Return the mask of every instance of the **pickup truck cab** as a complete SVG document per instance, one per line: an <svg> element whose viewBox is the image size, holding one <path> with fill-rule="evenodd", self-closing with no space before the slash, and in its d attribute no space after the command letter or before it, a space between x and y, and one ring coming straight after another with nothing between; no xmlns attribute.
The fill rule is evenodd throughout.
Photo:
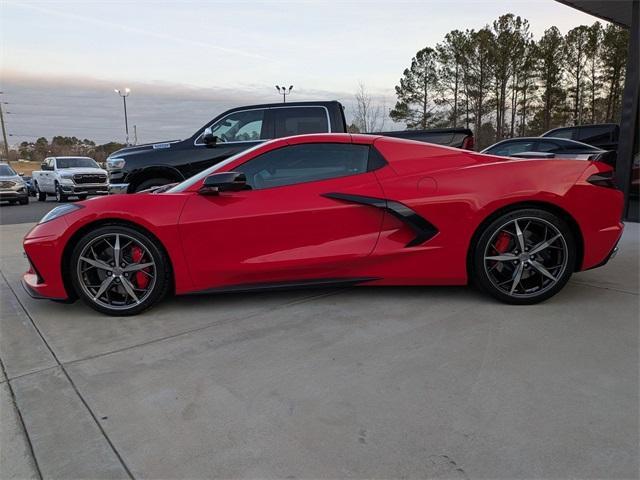
<svg viewBox="0 0 640 480"><path fill-rule="evenodd" d="M338 102L298 102L256 105L231 109L216 117L185 140L175 140L124 148L110 155L107 162L112 187L129 193L184 180L210 166L265 140L307 133L346 132L346 125L342 107Z"/></svg>
<svg viewBox="0 0 640 480"><path fill-rule="evenodd" d="M174 140L124 148L111 154L107 160L110 179L111 193L132 193L181 181L196 174L214 164L266 140L303 134L320 133L347 133L347 127L343 106L337 101L317 101L254 105L235 108L222 113L196 131L192 136L184 140ZM433 131L427 130L398 131L379 134L406 138L462 148L471 148L473 144L472 132L467 129L442 129Z"/></svg>
<svg viewBox="0 0 640 480"><path fill-rule="evenodd" d="M86 157L58 156L60 157L47 157L41 164L41 170L32 172L32 181L39 201L45 201L48 196L55 196L59 202L64 202L71 196L76 196L81 200L86 199L88 195L101 195L109 193L108 176L107 171L101 168L93 159Z"/></svg>

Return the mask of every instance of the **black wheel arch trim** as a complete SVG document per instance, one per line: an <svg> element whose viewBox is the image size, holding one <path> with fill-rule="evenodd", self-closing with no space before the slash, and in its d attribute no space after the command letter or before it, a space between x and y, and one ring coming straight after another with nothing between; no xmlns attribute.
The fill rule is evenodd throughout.
<svg viewBox="0 0 640 480"><path fill-rule="evenodd" d="M366 205L385 210L404 223L413 230L416 235L412 240L405 245L405 248L417 246L422 244L434 237L439 231L434 225L407 206L399 202L387 199L357 195L333 192L322 194L323 197Z"/></svg>

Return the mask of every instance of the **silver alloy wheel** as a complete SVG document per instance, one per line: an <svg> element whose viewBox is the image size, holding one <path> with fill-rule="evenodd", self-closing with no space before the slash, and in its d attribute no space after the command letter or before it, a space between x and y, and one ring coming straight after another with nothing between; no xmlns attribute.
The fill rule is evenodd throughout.
<svg viewBox="0 0 640 480"><path fill-rule="evenodd" d="M79 256L76 268L77 277L84 292L95 303L109 309L118 310L124 310L138 305L144 301L152 292L156 282L156 264L148 248L138 240L131 236L121 233L100 235L94 239L85 246Z"/></svg>
<svg viewBox="0 0 640 480"><path fill-rule="evenodd" d="M533 217L521 217L507 222L495 231L487 244L484 254L484 264L485 272L493 285L505 294L518 298L526 298L540 295L556 285L565 272L569 255L566 240L557 227L544 219Z"/></svg>

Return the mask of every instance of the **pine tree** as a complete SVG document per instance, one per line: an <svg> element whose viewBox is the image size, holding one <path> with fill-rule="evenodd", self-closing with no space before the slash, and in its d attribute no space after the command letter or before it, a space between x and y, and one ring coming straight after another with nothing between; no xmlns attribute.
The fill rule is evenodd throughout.
<svg viewBox="0 0 640 480"><path fill-rule="evenodd" d="M412 60L410 68L405 69L399 85L395 87L398 100L394 109L389 114L394 121L404 121L409 129L419 128L426 129L432 122L435 107L434 98L436 90L437 79L436 58L436 53L434 49L427 47L417 52Z"/></svg>

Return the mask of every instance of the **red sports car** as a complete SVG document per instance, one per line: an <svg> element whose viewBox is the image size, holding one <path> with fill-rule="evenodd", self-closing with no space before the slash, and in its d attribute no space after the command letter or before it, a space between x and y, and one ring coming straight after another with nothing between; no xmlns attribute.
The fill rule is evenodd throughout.
<svg viewBox="0 0 640 480"><path fill-rule="evenodd" d="M31 265L22 282L32 296L63 300L82 299L96 310L113 315L135 315L161 300L169 291L178 294L337 285L464 285L471 280L480 288L506 303L529 304L545 300L561 290L573 272L603 265L614 253L623 229L621 217L624 198L613 182L611 166L582 160L533 160L496 157L462 150L373 135L328 134L298 136L266 142L230 158L168 189L133 195L116 195L55 207L25 236L24 249Z"/></svg>

